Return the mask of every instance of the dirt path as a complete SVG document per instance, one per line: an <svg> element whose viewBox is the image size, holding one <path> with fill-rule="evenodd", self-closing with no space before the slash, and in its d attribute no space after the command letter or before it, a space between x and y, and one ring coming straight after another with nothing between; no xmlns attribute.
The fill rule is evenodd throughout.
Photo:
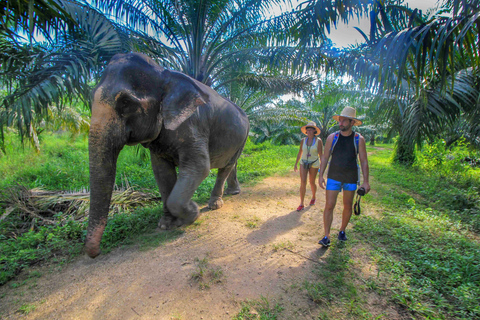
<svg viewBox="0 0 480 320"><path fill-rule="evenodd" d="M316 319L318 306L309 299L302 288L302 282L316 276L312 271L315 266L323 263L329 251L321 248L317 243L322 235L322 212L325 198L323 189L318 191L317 204L299 213L294 210L298 205L298 176L294 172L284 177L269 177L253 187L245 187L240 195L226 197L224 207L216 211L205 211L199 223L186 229L185 234L176 240L163 246L147 251L140 251L136 248L121 248L92 260L84 256L58 271L43 274L33 286L13 289L7 285L0 289L0 308L8 312L1 312L7 319L230 319L240 311L241 303L249 299L259 300L262 296L282 306L281 319ZM205 269L221 271L209 282L208 278L196 282L191 278L199 272L198 261L203 261ZM22 304L36 305L35 310L26 315L17 312ZM340 219L338 206L334 220L333 231L338 230ZM307 190L306 203L311 199L311 192ZM377 315L384 312L385 307L380 305ZM277 249L288 246L289 250Z"/></svg>

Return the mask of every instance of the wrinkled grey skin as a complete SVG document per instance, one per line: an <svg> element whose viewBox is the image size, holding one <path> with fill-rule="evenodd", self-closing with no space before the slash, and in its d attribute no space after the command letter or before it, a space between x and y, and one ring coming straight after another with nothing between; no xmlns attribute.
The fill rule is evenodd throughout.
<svg viewBox="0 0 480 320"><path fill-rule="evenodd" d="M222 198L225 180L227 180L226 193L236 194L241 191L236 175L236 162L242 151L249 131L248 118L239 107L222 97L209 87L183 74L163 69L147 56L136 53L116 55L108 65L99 84L93 92L92 117L89 139L90 177L90 213L85 248L88 255L93 258L100 254L100 242L106 225L108 211L115 179L116 163L119 153L125 145L135 145L139 143L150 150L152 167L162 198L164 209L164 215L159 223L160 228L165 229L190 224L199 217L198 205L190 199L199 185L207 176L211 168L219 168L216 183L212 191L208 206L212 209L219 209L223 204ZM177 176L175 166L179 171Z"/></svg>

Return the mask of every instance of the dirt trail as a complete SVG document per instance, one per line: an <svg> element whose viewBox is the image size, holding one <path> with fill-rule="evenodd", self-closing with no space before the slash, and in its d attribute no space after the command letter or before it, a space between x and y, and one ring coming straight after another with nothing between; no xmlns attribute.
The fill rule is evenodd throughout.
<svg viewBox="0 0 480 320"><path fill-rule="evenodd" d="M298 194L299 174L293 173L283 177L269 177L252 187L244 187L241 195L225 197L225 206L215 211L204 210L199 224L187 228L185 234L176 240L165 245L148 251L139 251L137 247L121 248L92 260L84 255L58 271L43 274L31 288L23 287L12 289L7 285L0 288L0 308L5 319L230 319L241 310L241 302L249 299L259 300L262 296L284 307L279 319L314 319L318 314L318 306L309 299L302 288L303 281L316 277L312 271L317 264L323 264L328 252L317 244L322 235L322 212L325 198L323 189L317 192L317 204L299 212L294 211L299 203ZM203 260L210 269L221 270L220 282L208 284L209 288L201 289L199 283L192 280L192 276L198 271L197 260ZM37 307L26 316L18 312L22 304L33 304ZM337 207L334 219L333 232L338 231L341 209ZM385 313L385 306L375 306L373 301L372 308L379 308L378 314ZM287 244L291 250L274 250ZM306 204L312 195L307 189Z"/></svg>

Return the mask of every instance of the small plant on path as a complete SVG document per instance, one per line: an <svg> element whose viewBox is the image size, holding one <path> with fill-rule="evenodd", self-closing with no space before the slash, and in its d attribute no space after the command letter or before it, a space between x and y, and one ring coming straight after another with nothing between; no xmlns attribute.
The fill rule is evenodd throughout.
<svg viewBox="0 0 480 320"><path fill-rule="evenodd" d="M209 289L212 284L221 283L224 277L223 272L220 267L211 266L208 260L208 255L202 259L197 258L196 257L194 261L196 266L196 270L192 273L191 278L193 281L199 284L199 288L203 290L205 289Z"/></svg>

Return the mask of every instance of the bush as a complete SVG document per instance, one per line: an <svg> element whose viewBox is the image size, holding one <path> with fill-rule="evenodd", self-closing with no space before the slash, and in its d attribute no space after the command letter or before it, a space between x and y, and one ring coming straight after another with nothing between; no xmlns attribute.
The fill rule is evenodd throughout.
<svg viewBox="0 0 480 320"><path fill-rule="evenodd" d="M470 161L466 161L466 159L475 159L479 157L479 152L470 149L465 139L461 139L454 145L450 147L447 147L445 140L437 138L433 143L426 144L422 147L421 151L417 153L416 160L414 165L418 168L429 172L434 171L442 175L451 177L466 176L473 171L473 168Z"/></svg>

